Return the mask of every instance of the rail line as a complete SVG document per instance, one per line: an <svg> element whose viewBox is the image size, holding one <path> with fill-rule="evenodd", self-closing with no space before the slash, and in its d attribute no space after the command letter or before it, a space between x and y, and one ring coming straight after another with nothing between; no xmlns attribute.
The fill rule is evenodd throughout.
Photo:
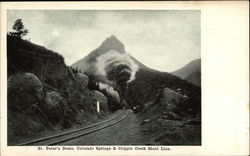
<svg viewBox="0 0 250 156"><path fill-rule="evenodd" d="M34 140L19 144L15 145L16 146L32 146L39 145L48 146L57 145L64 142L89 134L95 132L113 125L123 120L127 115L127 111L121 111L123 112L119 112L118 115L115 116L109 119L92 125L74 130L73 130L55 135L42 138Z"/></svg>

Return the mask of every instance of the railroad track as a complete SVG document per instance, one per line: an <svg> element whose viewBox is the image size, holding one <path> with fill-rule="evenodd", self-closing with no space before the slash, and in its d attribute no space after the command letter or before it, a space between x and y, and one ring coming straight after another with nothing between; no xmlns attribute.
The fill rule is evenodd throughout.
<svg viewBox="0 0 250 156"><path fill-rule="evenodd" d="M127 111L122 111L117 115L109 119L92 125L85 127L73 130L55 135L42 138L30 141L23 143L15 145L18 146L35 146L37 145L50 146L62 144L64 142L75 139L82 136L87 135L91 133L95 132L113 125L123 120L127 115Z"/></svg>

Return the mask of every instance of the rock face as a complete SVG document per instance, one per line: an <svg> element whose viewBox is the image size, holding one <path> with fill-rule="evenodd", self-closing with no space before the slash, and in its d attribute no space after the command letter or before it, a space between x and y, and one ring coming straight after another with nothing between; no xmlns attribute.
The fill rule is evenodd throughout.
<svg viewBox="0 0 250 156"><path fill-rule="evenodd" d="M193 106L189 104L188 97L170 89L171 88L164 88L160 94L158 94L157 99L145 109L142 115L143 123L142 121L143 134L146 140L151 140L146 144L159 145L201 145L201 126L200 117L191 115L188 110Z"/></svg>
<svg viewBox="0 0 250 156"><path fill-rule="evenodd" d="M18 73L11 75L8 79L8 99L7 97L8 103L8 141L15 141L15 139L18 139L17 136L27 136L52 128L51 125L48 125L45 120L40 117L40 112L37 108L42 104L43 98L43 87L41 82L38 77L31 73Z"/></svg>
<svg viewBox="0 0 250 156"><path fill-rule="evenodd" d="M165 110L168 110L164 112L164 116L163 117L167 119L181 119L180 115L182 115L185 111L182 107L184 106L180 105L185 101L185 96L182 95L168 88L166 88L163 90L162 97L160 103L161 106L164 107Z"/></svg>
<svg viewBox="0 0 250 156"><path fill-rule="evenodd" d="M114 36L112 35L104 41L101 46L102 49L105 50L115 50L119 52L123 53L125 52L125 48L124 45Z"/></svg>
<svg viewBox="0 0 250 156"><path fill-rule="evenodd" d="M175 105L177 104L184 100L184 96L168 88L165 88L163 91L162 100L161 98L161 103L162 105L166 105L167 107L167 109L172 110L177 108L179 106Z"/></svg>
<svg viewBox="0 0 250 156"><path fill-rule="evenodd" d="M42 105L42 107L49 120L52 124L52 125L56 125L61 123L64 118L65 114L64 115L65 105L65 101L63 99L57 92L53 91L47 91L44 100L44 105Z"/></svg>
<svg viewBox="0 0 250 156"><path fill-rule="evenodd" d="M18 73L13 75L8 78L8 101L9 99L8 106L10 107L14 107L16 106L20 108L25 110L29 108L31 105L36 104L40 101L42 100L43 94L42 92L43 88L42 84L38 77L31 73Z"/></svg>
<svg viewBox="0 0 250 156"><path fill-rule="evenodd" d="M88 85L89 80L88 76L85 75L81 73L77 73L76 76L77 81L81 84L80 85L84 86L85 87L89 86Z"/></svg>
<svg viewBox="0 0 250 156"><path fill-rule="evenodd" d="M92 122L97 120L102 114L98 114L96 110L96 98L101 101L101 108L104 112L108 112L107 102L105 102L105 96L98 93L93 94L93 90L89 89L89 77L78 71L74 71L65 65L63 57L56 53L43 47L31 43L31 42L7 35L7 49L8 71L8 141L8 145L12 145L17 143L21 140L27 139L27 137L33 137L42 132L57 129L62 129L74 127L80 124L86 124L86 122Z"/></svg>

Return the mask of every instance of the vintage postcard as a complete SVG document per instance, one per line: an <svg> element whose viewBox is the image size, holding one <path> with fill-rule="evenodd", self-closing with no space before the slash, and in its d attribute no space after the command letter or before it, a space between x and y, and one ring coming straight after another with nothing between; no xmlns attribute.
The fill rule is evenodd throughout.
<svg viewBox="0 0 250 156"><path fill-rule="evenodd" d="M249 155L249 16L249 7L247 1L239 1L201 2L197 1L173 2L18 2L1 2L1 156L21 155L154 155Z"/></svg>

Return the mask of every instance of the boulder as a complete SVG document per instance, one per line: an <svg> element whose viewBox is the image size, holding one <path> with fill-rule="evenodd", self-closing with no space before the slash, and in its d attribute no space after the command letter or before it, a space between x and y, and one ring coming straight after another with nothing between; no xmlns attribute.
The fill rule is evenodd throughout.
<svg viewBox="0 0 250 156"><path fill-rule="evenodd" d="M44 101L45 102L43 106L42 107L45 113L52 124L55 125L61 122L64 117L64 101L63 99L57 92L53 91L48 91L45 96Z"/></svg>
<svg viewBox="0 0 250 156"><path fill-rule="evenodd" d="M57 107L61 107L59 106L63 104L63 100L61 96L56 92L54 91L49 91L47 92L46 93L45 98L44 100L47 105L52 108Z"/></svg>
<svg viewBox="0 0 250 156"><path fill-rule="evenodd" d="M88 119L94 121L98 119L96 108L96 103L93 97L92 92L90 92L87 88L84 92L76 89L77 90L73 90L75 91L70 92L69 97L69 101L72 108L74 108L75 113L78 113L76 114L75 114L81 123L85 122L85 118L87 121ZM79 111L82 111L80 114ZM82 120L83 118L84 120Z"/></svg>
<svg viewBox="0 0 250 156"><path fill-rule="evenodd" d="M71 106L75 108L76 109L84 109L84 104L85 106L84 99L85 98L87 98L83 95L84 94L79 91L80 90L75 90L71 92L70 91L69 98L69 99Z"/></svg>
<svg viewBox="0 0 250 156"><path fill-rule="evenodd" d="M43 92L42 94L43 87L41 82L37 76L31 73L16 73L8 78L8 87L7 85L8 91L8 106L12 108L17 106L18 107L23 110L27 110L32 105L36 104L40 101L41 101L43 97Z"/></svg>
<svg viewBox="0 0 250 156"><path fill-rule="evenodd" d="M168 88L166 88L163 90L163 94L161 100L161 104L163 105L170 110L176 109L176 106L177 108L179 103L181 103L179 102L183 100L183 95L180 94Z"/></svg>
<svg viewBox="0 0 250 156"><path fill-rule="evenodd" d="M89 82L89 80L88 76L81 73L77 73L76 75L76 79L80 84L81 85L85 87L87 87Z"/></svg>

